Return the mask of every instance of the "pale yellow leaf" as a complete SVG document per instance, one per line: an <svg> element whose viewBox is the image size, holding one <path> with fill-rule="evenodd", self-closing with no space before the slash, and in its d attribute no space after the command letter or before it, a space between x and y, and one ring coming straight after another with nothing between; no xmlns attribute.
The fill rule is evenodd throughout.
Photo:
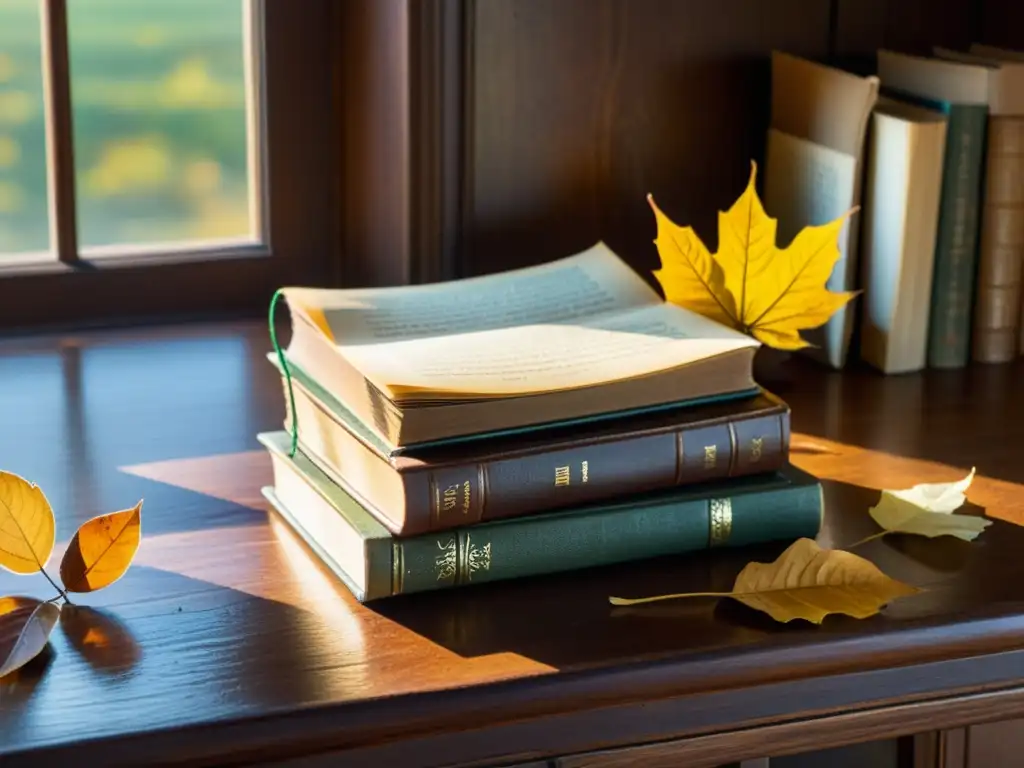
<svg viewBox="0 0 1024 768"><path fill-rule="evenodd" d="M130 509L96 517L82 524L69 545L61 562L60 575L66 589L72 592L90 592L107 586L121 577L131 564L140 542L142 500L136 506Z"/></svg>
<svg viewBox="0 0 1024 768"><path fill-rule="evenodd" d="M49 637L60 616L60 607L53 603L41 602L31 598L0 598L0 678L22 667L38 655L46 645Z"/></svg>
<svg viewBox="0 0 1024 768"><path fill-rule="evenodd" d="M15 573L26 574L37 572L44 567L53 550L55 533L55 519L49 503L39 487L12 473L0 471L0 566Z"/></svg>
<svg viewBox="0 0 1024 768"><path fill-rule="evenodd" d="M800 330L819 327L856 295L852 292L830 292L825 286L840 256L839 237L847 215L820 226L804 227L786 249L776 246L777 222L766 213L756 191L756 167L753 163L747 187L729 210L718 214L719 248L712 256L691 228L675 225L652 203L659 231L656 241L663 268L654 273L669 300L750 334L767 345L782 349L798 349L809 345L798 335Z"/></svg>
<svg viewBox="0 0 1024 768"><path fill-rule="evenodd" d="M799 618L818 624L829 614L838 613L864 619L879 612L883 606L897 598L919 592L916 588L890 578L870 562L851 553L838 550L823 550L811 539L802 538L793 543L772 563L749 563L736 578L732 593L683 593L631 599L609 597L613 605L629 605L660 600L704 596L730 597L767 614L777 621L785 623Z"/></svg>
<svg viewBox="0 0 1024 768"><path fill-rule="evenodd" d="M963 479L954 482L923 484L916 485L908 489L893 491L883 491L883 493L906 501L928 511L946 513L951 513L963 505L966 500L966 492L972 483L976 473L976 467L971 470Z"/></svg>
<svg viewBox="0 0 1024 768"><path fill-rule="evenodd" d="M904 490L883 490L878 504L869 510L870 515L886 532L898 532L933 537L948 535L967 541L973 541L992 522L979 516L954 514L955 510L962 506L966 500L966 493L976 473L973 467L971 471L964 479L947 483L920 484Z"/></svg>
<svg viewBox="0 0 1024 768"><path fill-rule="evenodd" d="M655 214L657 225L657 234L655 242L661 258L662 268L653 273L663 288L667 301L690 309L729 327L738 327L734 302L725 288L723 271L691 227L680 227L671 222L656 205L652 196L648 196L648 201Z"/></svg>

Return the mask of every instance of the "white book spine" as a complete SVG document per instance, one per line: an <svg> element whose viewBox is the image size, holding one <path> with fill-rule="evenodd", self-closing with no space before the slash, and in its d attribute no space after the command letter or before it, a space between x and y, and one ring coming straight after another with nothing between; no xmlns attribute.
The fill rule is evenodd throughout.
<svg viewBox="0 0 1024 768"><path fill-rule="evenodd" d="M932 119L915 119L876 111L869 140L862 239L863 299L861 358L884 373L905 373L924 369L926 362L928 326L938 223L942 160L946 125L937 113L928 113Z"/></svg>

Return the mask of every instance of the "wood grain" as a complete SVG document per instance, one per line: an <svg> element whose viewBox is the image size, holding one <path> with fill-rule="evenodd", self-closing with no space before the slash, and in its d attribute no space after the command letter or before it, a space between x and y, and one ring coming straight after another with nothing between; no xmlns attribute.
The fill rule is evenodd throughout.
<svg viewBox="0 0 1024 768"><path fill-rule="evenodd" d="M878 48L887 48L929 56L934 45L966 50L971 43L979 41L981 6L989 4L962 0L838 0L836 23L836 54L841 58L860 56L872 59Z"/></svg>
<svg viewBox="0 0 1024 768"><path fill-rule="evenodd" d="M747 731L722 733L674 742L562 758L557 761L558 768L627 768L638 765L648 768L675 768L682 765L692 768L713 768L729 761L744 760L761 754L768 748L775 757L903 734L910 728L924 730L979 717L994 719L1015 715L1024 709L1024 688L1014 690L963 697L952 707L949 701L940 700L820 718L810 723L802 722L768 726ZM991 751L977 750L977 754L986 758L974 765L983 766L1006 764L1006 752L993 743ZM964 763L956 764L947 758L940 768L960 768ZM979 726L983 729L1003 727L998 724Z"/></svg>
<svg viewBox="0 0 1024 768"><path fill-rule="evenodd" d="M412 194L410 185L413 177L410 154L410 9L406 1L352 0L339 5L337 33L341 58L340 79L334 91L342 123L340 168L342 261L339 265L342 281L346 286L402 284L412 280Z"/></svg>
<svg viewBox="0 0 1024 768"><path fill-rule="evenodd" d="M699 601L613 611L606 595L724 588L748 559L772 559L777 547L713 553L477 587L360 607L277 519L267 514L257 492L271 477L254 435L279 426L284 414L279 378L264 357L269 344L262 324L241 323L27 338L0 342L0 465L41 484L57 514L57 560L81 521L145 499L142 545L130 572L107 590L80 597L87 610L52 638L52 653L0 683L0 753L6 766L65 760L88 738L95 760L109 764L196 764L333 755L341 764L455 765L523 762L784 723L778 743L783 750L804 719L931 701L963 722L991 719L949 697L1024 685L1024 594L1018 566L1024 530L998 520L977 543L892 537L858 549L893 576L929 588L863 622L831 616L822 627L778 626L739 605ZM855 370L837 376L793 356L766 367L761 379L792 403L797 434L793 460L827 478L824 543L851 543L874 530L866 511L881 485L900 487L928 478L949 478L975 463L980 474L969 496L994 517L1017 519L1024 480L1024 403L1015 395L1021 364L892 378ZM42 578L0 574L0 594L52 594ZM921 725L888 717L865 721L858 738L907 733Z"/></svg>
<svg viewBox="0 0 1024 768"><path fill-rule="evenodd" d="M561 0L554 4L524 0L489 0L472 4L472 78L467 96L464 274L476 274L538 262L580 250L602 238L645 273L655 264L654 221L644 196L650 191L668 215L694 226L711 244L717 243L716 211L727 207L744 188L752 159L761 159L768 118L769 52L775 47L810 56L826 56L829 30L829 4L810 0L675 2L663 0Z"/></svg>

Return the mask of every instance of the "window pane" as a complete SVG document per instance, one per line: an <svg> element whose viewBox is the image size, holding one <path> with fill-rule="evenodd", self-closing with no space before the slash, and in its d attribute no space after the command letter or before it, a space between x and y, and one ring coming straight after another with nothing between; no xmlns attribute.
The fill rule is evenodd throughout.
<svg viewBox="0 0 1024 768"><path fill-rule="evenodd" d="M83 251L92 246L126 245L182 247L226 239L254 239L255 222L249 205L253 179L249 178L247 140L246 36L247 14L242 0L69 0L68 11L79 239Z"/></svg>
<svg viewBox="0 0 1024 768"><path fill-rule="evenodd" d="M3 0L0 4L0 266L14 253L46 251L49 247L45 121L41 57L41 31L38 0Z"/></svg>

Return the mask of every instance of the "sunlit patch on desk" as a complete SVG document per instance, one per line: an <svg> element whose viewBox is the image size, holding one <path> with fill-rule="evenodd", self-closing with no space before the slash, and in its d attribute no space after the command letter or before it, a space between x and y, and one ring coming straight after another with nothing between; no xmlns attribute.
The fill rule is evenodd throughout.
<svg viewBox="0 0 1024 768"><path fill-rule="evenodd" d="M970 471L971 465L959 466L923 459L913 458L843 443L812 435L792 433L790 455L792 463L824 480L834 480L877 490L907 488L920 483L946 482L959 479ZM985 509L987 515L1024 526L1024 485L984 476L984 466L978 465L978 472L968 494L969 502Z"/></svg>
<svg viewBox="0 0 1024 768"><path fill-rule="evenodd" d="M193 458L184 458L119 467L120 471L203 494L254 509L264 510L268 507L260 491L261 486L272 483L272 471L270 459L265 450L244 452Z"/></svg>

